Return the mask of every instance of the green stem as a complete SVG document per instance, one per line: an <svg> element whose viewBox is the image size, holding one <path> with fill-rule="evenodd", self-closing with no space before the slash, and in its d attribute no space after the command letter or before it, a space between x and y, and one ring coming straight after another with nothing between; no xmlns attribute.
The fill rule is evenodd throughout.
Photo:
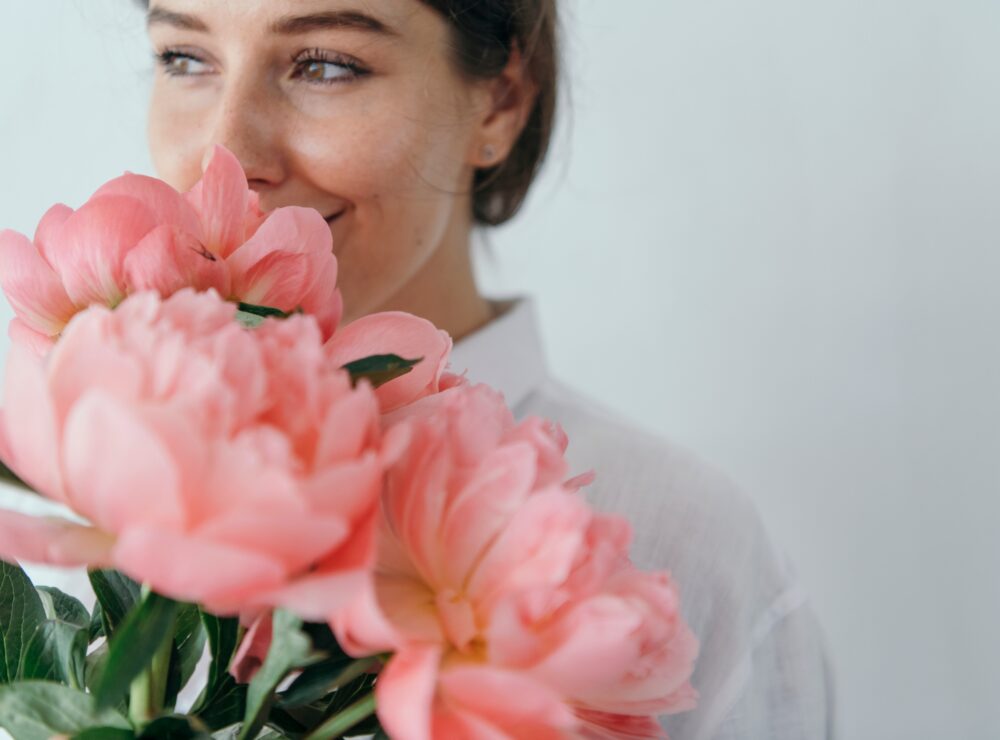
<svg viewBox="0 0 1000 740"><path fill-rule="evenodd" d="M376 702L374 692L352 704L323 723L305 738L305 740L333 740L340 737L346 732L374 713L376 708Z"/></svg>
<svg viewBox="0 0 1000 740"><path fill-rule="evenodd" d="M135 678L130 687L129 716L136 728L140 728L160 714L163 710L169 673L169 668L173 645L174 630L172 629L157 650L148 668ZM145 599L152 589L147 585L143 585L141 598Z"/></svg>

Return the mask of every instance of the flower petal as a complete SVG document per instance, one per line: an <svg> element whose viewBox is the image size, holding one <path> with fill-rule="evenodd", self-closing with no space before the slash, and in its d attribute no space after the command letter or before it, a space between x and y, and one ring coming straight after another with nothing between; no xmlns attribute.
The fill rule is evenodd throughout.
<svg viewBox="0 0 1000 740"><path fill-rule="evenodd" d="M187 286L199 291L215 290L222 296L228 296L230 289L229 273L225 263L203 247L191 233L168 224L155 229L145 236L125 257L124 270L127 289L129 293L152 289L165 298Z"/></svg>
<svg viewBox="0 0 1000 740"><path fill-rule="evenodd" d="M152 526L130 528L120 536L114 551L114 562L119 569L137 579L149 583L154 590L171 598L203 604L208 610L221 615L235 615L245 606L247 597L263 589L272 588L284 581L285 571L279 563L256 552L205 541Z"/></svg>
<svg viewBox="0 0 1000 740"><path fill-rule="evenodd" d="M3 434L7 448L5 462L26 482L42 495L62 503L67 503L57 458L58 442L57 420L47 387L44 363L30 347L15 342L10 350L6 372L4 390Z"/></svg>
<svg viewBox="0 0 1000 740"><path fill-rule="evenodd" d="M230 673L238 683L249 683L262 665L267 655L272 641L273 627L272 612L265 612L256 618L251 626L244 636L231 662L229 669Z"/></svg>
<svg viewBox="0 0 1000 740"><path fill-rule="evenodd" d="M48 264L52 265L51 254L51 245L56 238L64 223L73 214L74 210L63 204L55 204L46 211L36 228L33 241L41 254L46 260Z"/></svg>
<svg viewBox="0 0 1000 740"><path fill-rule="evenodd" d="M431 740L431 709L435 692L440 654L439 649L433 646L414 646L405 648L395 654L380 674L375 686L379 720L386 732L396 740Z"/></svg>
<svg viewBox="0 0 1000 740"><path fill-rule="evenodd" d="M319 302L324 296L332 300L337 275L336 260L332 252L332 238L329 228L319 213L313 209L298 207L286 207L274 210L259 228L252 238L229 255L227 262L233 274L233 293L243 301L276 307L287 312L300 308L313 313L325 308ZM322 281L328 281L333 284L328 286Z"/></svg>
<svg viewBox="0 0 1000 740"><path fill-rule="evenodd" d="M29 328L49 336L57 336L78 309L69 297L59 277L29 240L17 232L5 230L0 232L0 285L18 316Z"/></svg>
<svg viewBox="0 0 1000 740"><path fill-rule="evenodd" d="M392 311L372 314L362 317L339 329L327 345L331 358L340 366L372 355L393 354L409 360L422 360L406 374L380 386L376 391L382 410L385 413L439 390L439 380L446 364L452 347L452 340L446 332L439 330L429 321L404 312Z"/></svg>
<svg viewBox="0 0 1000 740"><path fill-rule="evenodd" d="M198 213L184 197L164 181L151 177L128 172L106 183L95 192L91 199L106 196L127 196L140 202L154 217L157 224L175 227L199 240L202 236L202 227Z"/></svg>
<svg viewBox="0 0 1000 740"><path fill-rule="evenodd" d="M573 712L564 704L559 694L550 687L525 674L484 665L462 665L442 670L439 680L439 689L442 704L475 716L498 731L499 736L514 738L550 739L555 740L562 738L577 725Z"/></svg>
<svg viewBox="0 0 1000 740"><path fill-rule="evenodd" d="M80 307L95 303L115 306L125 295L123 267L126 253L157 225L153 214L138 200L126 196L108 195L91 199L67 219L48 247L47 257L61 277L70 299Z"/></svg>
<svg viewBox="0 0 1000 740"><path fill-rule="evenodd" d="M30 327L20 319L15 317L8 326L8 336L12 343L20 344L31 350L38 357L43 359L51 350L55 343L54 337L35 330Z"/></svg>
<svg viewBox="0 0 1000 740"><path fill-rule="evenodd" d="M177 467L161 440L125 404L100 389L86 392L68 414L63 439L63 462L73 508L106 531L120 534L130 526L147 525L172 528L182 526L185 521Z"/></svg>
<svg viewBox="0 0 1000 740"><path fill-rule="evenodd" d="M250 191L244 171L237 158L224 147L216 144L202 178L185 196L199 214L203 225L203 240L206 247L215 254L225 259L247 239L247 215L250 204Z"/></svg>
<svg viewBox="0 0 1000 740"><path fill-rule="evenodd" d="M111 551L115 541L110 535L93 528L56 517L37 517L0 509L0 559L8 561L23 561L60 566L75 566L84 565L99 568L111 565Z"/></svg>
<svg viewBox="0 0 1000 740"><path fill-rule="evenodd" d="M516 592L536 586L557 585L564 582L581 549L592 512L584 500L561 489L555 488L534 494L517 510L510 522L487 552L471 577L468 588L468 595L488 611L496 598L506 593Z"/></svg>

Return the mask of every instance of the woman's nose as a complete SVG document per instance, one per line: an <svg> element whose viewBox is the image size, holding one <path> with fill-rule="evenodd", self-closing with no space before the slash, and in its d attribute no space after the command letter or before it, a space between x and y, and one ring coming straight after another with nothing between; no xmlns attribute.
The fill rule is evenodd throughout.
<svg viewBox="0 0 1000 740"><path fill-rule="evenodd" d="M271 98L264 82L247 77L240 78L232 77L225 81L212 125L211 134L203 152L202 169L207 165L215 145L222 145L232 152L242 165L251 187L257 190L266 190L280 184L286 177L281 139L278 103Z"/></svg>

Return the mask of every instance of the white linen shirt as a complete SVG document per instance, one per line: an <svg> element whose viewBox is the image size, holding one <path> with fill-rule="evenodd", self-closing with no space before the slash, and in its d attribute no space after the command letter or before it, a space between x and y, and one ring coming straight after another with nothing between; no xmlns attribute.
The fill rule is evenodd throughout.
<svg viewBox="0 0 1000 740"><path fill-rule="evenodd" d="M696 710L662 719L671 740L792 740L833 738L832 684L819 627L786 560L774 549L751 502L721 473L677 445L644 430L548 376L532 298L506 302L507 312L455 344L449 369L502 391L518 419L534 414L560 423L570 439L567 455L573 474L594 470L598 479L583 490L596 509L624 514L635 528L632 558L640 568L670 570L680 589L682 613L702 645L691 682L701 695ZM27 565L26 569L36 584L53 585L92 605L94 597L84 570ZM66 515L64 507L0 483L0 506L37 515ZM180 706L187 706L193 697L184 697Z"/></svg>
<svg viewBox="0 0 1000 740"><path fill-rule="evenodd" d="M625 515L634 527L632 559L642 569L669 570L680 590L682 613L701 643L691 683L701 694L696 710L661 719L671 740L775 740L828 739L833 737L833 684L822 633L786 558L773 546L751 501L725 475L674 443L645 430L548 375L533 299L525 297L504 302L505 313L455 344L448 369L500 390L517 418L535 415L560 423L570 440L567 455L572 475L594 469L597 480L582 490L596 509Z"/></svg>

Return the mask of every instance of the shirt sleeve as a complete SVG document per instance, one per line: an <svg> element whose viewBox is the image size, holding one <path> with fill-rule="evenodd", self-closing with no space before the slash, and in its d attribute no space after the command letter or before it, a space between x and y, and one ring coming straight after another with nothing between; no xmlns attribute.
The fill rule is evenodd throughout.
<svg viewBox="0 0 1000 740"><path fill-rule="evenodd" d="M805 603L778 619L748 655L733 668L719 697L717 714L696 730L693 737L708 740L741 740L753 738L770 738L774 740L823 739L830 740L834 734L833 720L834 714L833 683L822 640L811 610Z"/></svg>

